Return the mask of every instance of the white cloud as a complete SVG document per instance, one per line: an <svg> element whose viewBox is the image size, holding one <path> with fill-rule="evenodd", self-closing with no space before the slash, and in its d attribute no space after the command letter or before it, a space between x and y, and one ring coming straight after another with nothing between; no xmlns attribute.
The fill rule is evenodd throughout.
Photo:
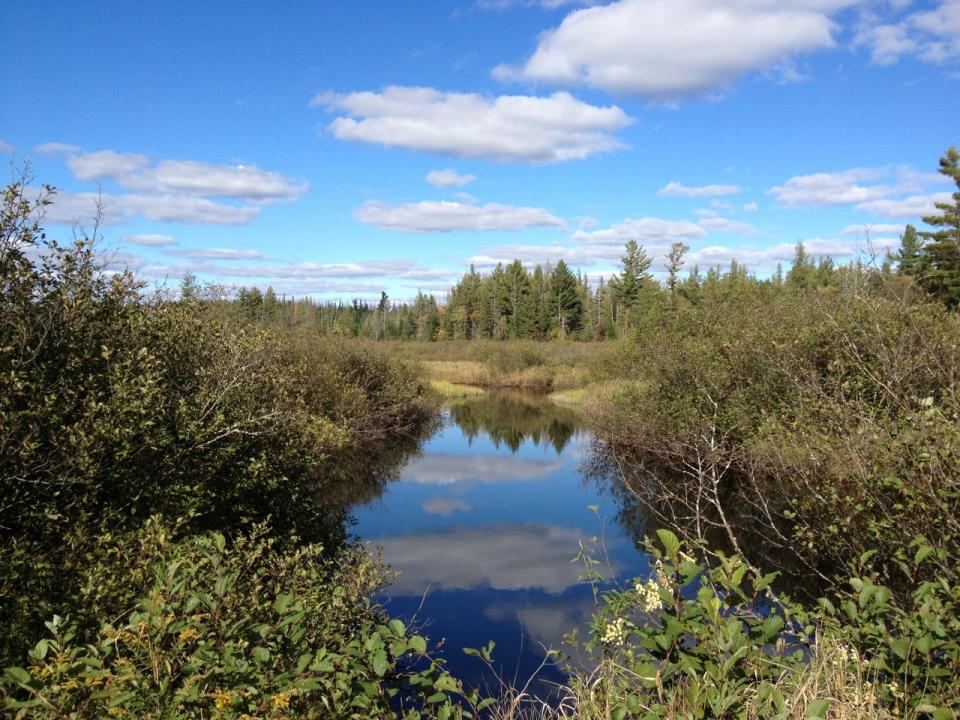
<svg viewBox="0 0 960 720"><path fill-rule="evenodd" d="M469 512L472 508L471 504L460 498L450 498L436 497L424 501L421 506L424 512L431 515L436 515L448 517L457 512Z"/></svg>
<svg viewBox="0 0 960 720"><path fill-rule="evenodd" d="M544 525L523 525L465 528L443 532L383 538L376 541L383 546L384 561L392 568L399 571L399 577L385 589L386 595L421 596L429 587L448 590L487 587L500 590L516 590L538 588L553 593L560 593L579 582L580 568L569 560L576 554L581 536L579 529ZM610 572L604 567L604 576Z"/></svg>
<svg viewBox="0 0 960 720"><path fill-rule="evenodd" d="M493 73L500 78L517 77L565 85L584 84L612 91L664 98L673 98L722 89L747 72L787 65L795 55L834 46L832 12L856 0L731 0L720 4L709 0L620 0L609 4L571 12L557 28L541 35L535 52L520 69L500 65Z"/></svg>
<svg viewBox="0 0 960 720"><path fill-rule="evenodd" d="M565 227L564 221L544 209L495 204L477 205L446 201L426 201L395 206L377 201L367 201L354 212L356 218L363 223L390 230L418 232L447 232L463 230L508 231L537 227Z"/></svg>
<svg viewBox="0 0 960 720"><path fill-rule="evenodd" d="M782 186L774 186L768 192L776 197L781 204L792 206L820 206L850 204L869 201L884 197L892 191L891 187L880 185L864 185L863 183L876 180L882 176L882 170L868 168L858 168L840 172L820 173L792 177Z"/></svg>
<svg viewBox="0 0 960 720"><path fill-rule="evenodd" d="M540 480L562 468L561 462L527 459L513 456L485 455L464 457L460 455L435 453L422 456L405 467L401 474L401 480L419 484L444 485L478 482L486 484L520 481Z"/></svg>
<svg viewBox="0 0 960 720"><path fill-rule="evenodd" d="M952 198L950 193L945 192L926 195L920 195L899 199L880 199L862 203L857 206L858 210L889 218L900 217L910 217L918 219L925 215L935 214L937 210L934 203L950 202Z"/></svg>
<svg viewBox="0 0 960 720"><path fill-rule="evenodd" d="M549 263L554 264L562 259L569 265L575 267L591 266L602 263L606 264L618 262L624 251L621 244L567 246L557 244L543 245L507 244L485 248L479 253L467 259L467 263L483 268L495 267L498 263L508 264L519 258L525 266L543 265Z"/></svg>
<svg viewBox="0 0 960 720"><path fill-rule="evenodd" d="M960 0L943 0L934 7L913 12L892 21L879 21L874 13L866 13L854 39L854 44L868 48L873 61L879 64L893 64L903 56L912 55L925 62L939 64L960 58Z"/></svg>
<svg viewBox="0 0 960 720"><path fill-rule="evenodd" d="M336 263L292 262L288 263L227 265L211 262L209 257L206 262L193 262L163 267L164 273L168 275L186 272L203 273L220 277L269 279L276 280L309 281L349 278L391 278L413 280L425 280L450 279L457 274L452 270L425 267L411 260L399 259L370 260L353 263Z"/></svg>
<svg viewBox="0 0 960 720"><path fill-rule="evenodd" d="M463 187L477 179L473 174L460 174L452 169L446 169L444 170L435 170L430 172L426 175L425 180L436 187L443 189L454 187Z"/></svg>
<svg viewBox="0 0 960 720"><path fill-rule="evenodd" d="M37 145L34 148L34 152L41 155L50 156L67 155L79 152L81 148L75 145L58 142L50 142Z"/></svg>
<svg viewBox="0 0 960 720"><path fill-rule="evenodd" d="M680 197L693 198L726 196L740 193L741 189L739 186L730 184L717 184L695 187L686 186L680 183L672 181L656 192L658 197Z"/></svg>
<svg viewBox="0 0 960 720"><path fill-rule="evenodd" d="M122 242L135 245L159 247L177 245L176 239L172 236L160 234L141 234L137 235L128 235L121 238Z"/></svg>
<svg viewBox="0 0 960 720"><path fill-rule="evenodd" d="M251 250L241 250L233 248L183 248L181 249L173 249L164 251L169 255L194 259L227 260L260 260L265 258L259 251Z"/></svg>
<svg viewBox="0 0 960 720"><path fill-rule="evenodd" d="M391 86L380 92L359 92L342 95L323 93L316 96L311 104L347 113L329 123L329 129L337 139L451 154L460 157L482 157L501 162L543 163L583 159L596 153L614 150L624 146L613 133L630 123L630 118L617 106L602 107L590 105L561 92L548 96L501 96L492 98L477 94L442 92L432 88Z"/></svg>
<svg viewBox="0 0 960 720"><path fill-rule="evenodd" d="M85 181L113 180L120 186L130 189L161 194L175 193L203 197L218 197L260 202L296 201L308 188L308 183L295 181L274 172L262 170L254 166L238 165L215 165L187 160L161 160L153 166L146 155L106 150L72 155L67 158L67 163L76 178Z"/></svg>
<svg viewBox="0 0 960 720"><path fill-rule="evenodd" d="M796 245L792 243L779 243L766 247L744 246L735 247L716 245L693 250L687 257L687 267L698 263L701 267L718 265L725 266L734 260L754 271L767 272L773 269L778 262L788 266L792 260L796 250ZM852 259L869 249L857 241L815 238L803 241L806 252L815 257L828 255L836 259ZM897 238L875 238L872 242L873 249L878 252L897 244Z"/></svg>
<svg viewBox="0 0 960 720"><path fill-rule="evenodd" d="M759 212L759 207L757 203L753 201L745 203L742 207L745 212Z"/></svg>
<svg viewBox="0 0 960 720"><path fill-rule="evenodd" d="M0 153L11 153L15 152L15 147L0 137Z"/></svg>
<svg viewBox="0 0 960 720"><path fill-rule="evenodd" d="M703 228L711 232L744 234L749 235L757 233L755 226L748 223L729 219L721 217L707 217L699 220L699 225Z"/></svg>
<svg viewBox="0 0 960 720"><path fill-rule="evenodd" d="M847 226L841 231L841 235L846 236L863 236L867 234L888 234L892 233L898 235L902 233L904 229L904 225L898 224L856 224Z"/></svg>
<svg viewBox="0 0 960 720"><path fill-rule="evenodd" d="M53 198L54 202L45 209L45 220L52 223L88 223L96 216L98 204L102 207L104 223L111 224L129 220L138 215L157 222L175 222L232 225L247 224L260 214L260 208L247 206L239 207L196 197L165 195L111 195L86 192L82 193L59 192Z"/></svg>
<svg viewBox="0 0 960 720"><path fill-rule="evenodd" d="M642 244L658 242L668 244L676 240L686 240L703 237L708 233L697 224L690 221L673 221L652 217L645 217L638 219L626 219L606 229L590 231L579 230L571 237L579 242L605 244L617 244L621 246L629 240L634 240Z"/></svg>

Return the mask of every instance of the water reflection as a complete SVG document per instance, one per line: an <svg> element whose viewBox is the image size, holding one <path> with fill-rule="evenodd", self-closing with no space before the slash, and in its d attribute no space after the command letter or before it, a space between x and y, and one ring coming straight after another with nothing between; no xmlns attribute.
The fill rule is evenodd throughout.
<svg viewBox="0 0 960 720"><path fill-rule="evenodd" d="M579 580L583 567L572 562L583 539L602 533L601 524L588 506L598 506L600 517L613 518L618 509L612 497L593 484L582 482L581 462L589 453L593 437L581 425L575 412L539 397L497 392L451 406L445 415L442 429L426 443L420 456L413 458L379 497L355 508L358 535L382 547L386 562L399 574L395 582L383 592L389 612L428 622L427 632L436 640L445 639L451 669L470 679L479 667L459 649L497 642L496 660L507 676L526 679L543 661L545 647L559 647L565 634L588 619L594 610L591 587ZM643 575L649 569L645 558L615 524L605 532L605 577ZM546 680L562 679L555 668L542 676Z"/></svg>
<svg viewBox="0 0 960 720"><path fill-rule="evenodd" d="M580 529L545 525L493 525L480 528L458 528L385 539L381 540L385 562L400 570L400 576L385 592L389 595L422 595L429 589L444 590L486 587L498 590L540 589L550 593L560 593L578 583L582 568L571 563L571 553L575 552L582 535Z"/></svg>
<svg viewBox="0 0 960 720"><path fill-rule="evenodd" d="M536 396L523 393L499 392L489 393L451 407L450 416L469 441L482 433L492 440L498 449L502 444L515 453L524 442L529 440L538 445L549 443L558 454L562 452L578 429L578 418L573 410L559 406Z"/></svg>

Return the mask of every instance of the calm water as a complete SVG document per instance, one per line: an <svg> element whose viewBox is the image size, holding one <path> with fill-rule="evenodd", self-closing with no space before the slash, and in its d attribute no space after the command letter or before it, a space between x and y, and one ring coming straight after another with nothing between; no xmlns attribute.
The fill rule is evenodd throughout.
<svg viewBox="0 0 960 720"><path fill-rule="evenodd" d="M400 575L381 598L392 615L416 618L433 641L441 640L451 668L469 679L479 678L479 662L462 654L461 649L496 641L495 659L503 676L524 682L544 659L544 647L562 648L563 635L588 620L594 607L590 586L578 580L584 567L571 561L578 553L580 540L602 535L610 574L623 579L648 574L646 558L616 520L618 509L615 499L582 478L581 469L593 439L571 412L531 396L494 394L448 408L442 426L376 500L354 507L357 536L383 547L384 559ZM546 682L563 679L558 668L548 668L539 675ZM598 514L587 508L596 504Z"/></svg>

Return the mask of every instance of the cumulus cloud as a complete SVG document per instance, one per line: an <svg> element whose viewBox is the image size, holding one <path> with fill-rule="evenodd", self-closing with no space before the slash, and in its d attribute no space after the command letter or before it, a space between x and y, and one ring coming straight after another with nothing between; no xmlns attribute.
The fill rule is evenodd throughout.
<svg viewBox="0 0 960 720"><path fill-rule="evenodd" d="M496 204L477 205L448 201L426 201L395 206L377 201L369 201L358 207L354 214L360 222L389 230L417 232L449 232L463 230L508 231L538 227L565 227L565 222L545 209Z"/></svg>
<svg viewBox="0 0 960 720"><path fill-rule="evenodd" d="M575 267L590 266L600 263L610 263L617 262L623 254L623 246L617 244L568 246L557 244L542 245L520 244L506 244L486 248L467 259L467 263L483 268L489 268L501 263L506 265L519 258L525 266L553 264L562 259L567 264Z"/></svg>
<svg viewBox="0 0 960 720"><path fill-rule="evenodd" d="M576 554L581 534L578 529L544 525L509 525L459 529L450 531L378 539L385 562L399 572L399 577L384 590L391 596L420 596L430 587L448 590L487 587L499 590L516 590L537 588L553 593L560 593L579 582L580 570L569 558ZM609 569L603 568L604 575L609 575Z"/></svg>
<svg viewBox="0 0 960 720"><path fill-rule="evenodd" d="M874 13L866 14L855 36L854 44L868 48L873 61L878 64L891 64L908 55L914 56L925 62L937 64L960 58L960 0L942 0L934 7L910 12L898 18L879 21Z"/></svg>
<svg viewBox="0 0 960 720"><path fill-rule="evenodd" d="M41 155L50 156L55 156L71 154L79 152L82 149L78 146L59 142L49 142L40 144L34 147L34 152Z"/></svg>
<svg viewBox="0 0 960 720"><path fill-rule="evenodd" d="M699 220L699 225L703 228L711 232L745 234L748 235L756 233L756 228L752 225L748 223L729 219L721 217L707 217Z"/></svg>
<svg viewBox="0 0 960 720"><path fill-rule="evenodd" d="M436 497L424 501L421 506L424 512L431 515L436 515L444 517L448 517L457 512L469 512L472 508L471 504L460 498L450 498Z"/></svg>
<svg viewBox="0 0 960 720"><path fill-rule="evenodd" d="M918 218L927 215L935 214L937 210L934 203L941 203L950 202L952 198L951 194L947 192L924 195L917 195L899 199L878 199L862 203L857 206L858 210L889 218L902 217Z"/></svg>
<svg viewBox="0 0 960 720"><path fill-rule="evenodd" d="M882 174L881 170L868 168L859 168L838 172L828 172L792 177L782 186L774 186L768 191L782 204L792 206L819 206L851 204L882 198L891 192L892 188L882 185L865 185L864 183L877 180Z"/></svg>
<svg viewBox="0 0 960 720"><path fill-rule="evenodd" d="M242 278L254 278L305 281L324 280L331 278L392 278L414 280L451 279L457 273L448 269L423 267L414 261L405 259L364 260L354 263L328 263L298 262L267 264L220 265L214 262L193 262L165 268L168 275L185 272L204 273L223 277Z"/></svg>
<svg viewBox="0 0 960 720"><path fill-rule="evenodd" d="M170 255L194 259L231 260L255 260L264 259L264 257L259 251L251 250L241 250L233 248L184 248L180 249L165 250L165 252Z"/></svg>
<svg viewBox="0 0 960 720"><path fill-rule="evenodd" d="M342 95L321 92L311 104L346 113L330 122L328 128L340 140L443 153L469 158L482 157L500 162L545 163L584 159L596 153L615 150L623 146L614 134L630 122L630 118L617 106L593 106L562 92L547 96L510 96L488 97L478 94L443 92L432 88L391 86L380 92L358 92Z"/></svg>
<svg viewBox="0 0 960 720"><path fill-rule="evenodd" d="M759 207L757 203L753 201L746 203L742 206L745 212L759 212Z"/></svg>
<svg viewBox="0 0 960 720"><path fill-rule="evenodd" d="M127 235L122 237L121 241L127 244L145 246L160 247L177 245L176 239L172 236L160 234L139 234L137 235Z"/></svg>
<svg viewBox="0 0 960 720"><path fill-rule="evenodd" d="M15 152L15 148L11 144L4 140L5 139L0 138L0 153L11 153Z"/></svg>
<svg viewBox="0 0 960 720"><path fill-rule="evenodd" d="M842 230L840 235L847 236L862 236L868 234L901 234L906 226L899 224L886 224L880 223L878 224L859 224L849 225Z"/></svg>
<svg viewBox="0 0 960 720"><path fill-rule="evenodd" d="M703 237L707 234L703 227L690 221L674 221L651 217L635 219L626 219L606 229L589 231L579 230L572 235L573 239L584 243L617 244L621 246L629 240L634 240L641 244L654 243L669 243L678 240L688 240Z"/></svg>
<svg viewBox="0 0 960 720"><path fill-rule="evenodd" d="M671 181L665 186L657 191L657 196L662 197L676 197L695 198L725 196L741 193L741 189L739 186L730 184L713 184L704 186L692 187L686 186L678 182Z"/></svg>
<svg viewBox="0 0 960 720"><path fill-rule="evenodd" d="M736 247L717 245L709 246L692 251L687 258L688 265L697 264L703 266L728 265L733 259L752 270L762 272L772 270L777 263L789 264L793 259L797 245L790 243L778 243L767 247L743 246ZM853 259L867 249L856 241L815 238L803 241L806 252L813 256L830 256L836 259ZM872 242L873 249L878 252L896 245L897 238L875 238Z"/></svg>
<svg viewBox="0 0 960 720"><path fill-rule="evenodd" d="M452 169L446 169L444 170L435 170L430 172L426 175L425 180L436 187L443 189L454 187L463 187L477 179L473 174L460 174Z"/></svg>
<svg viewBox="0 0 960 720"><path fill-rule="evenodd" d="M97 215L98 207L102 210L102 223L113 224L126 221L138 216L159 222L174 222L231 225L247 224L260 214L260 208L253 206L236 206L196 197L168 195L115 195L86 192L78 193L57 192L54 202L45 209L44 219L51 223L88 223Z"/></svg>
<svg viewBox="0 0 960 720"><path fill-rule="evenodd" d="M534 460L510 456L489 455L485 456L468 456L436 453L422 456L414 460L402 471L401 480L419 484L438 485L479 482L486 484L543 479L561 468L563 464L556 461Z"/></svg>
<svg viewBox="0 0 960 720"><path fill-rule="evenodd" d="M76 178L85 181L112 180L124 188L161 194L177 193L202 197L216 197L259 202L296 201L307 189L309 184L292 180L277 173L245 165L216 165L188 160L162 160L153 165L146 155L105 150L71 155L67 159L67 164Z"/></svg>
<svg viewBox="0 0 960 720"><path fill-rule="evenodd" d="M564 85L584 84L608 90L660 98L674 98L705 93L723 88L748 72L786 64L797 55L834 46L832 13L856 0L736 0L719 4L710 0L620 0L611 4L572 11L558 27L541 35L535 52L521 67L498 66L494 71L496 77L529 79Z"/></svg>

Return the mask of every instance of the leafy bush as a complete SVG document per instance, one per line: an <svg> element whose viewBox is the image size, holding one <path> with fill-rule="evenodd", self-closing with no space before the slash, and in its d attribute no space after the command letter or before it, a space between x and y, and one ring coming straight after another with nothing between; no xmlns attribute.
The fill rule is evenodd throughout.
<svg viewBox="0 0 960 720"><path fill-rule="evenodd" d="M740 718L909 717L951 718L960 707L960 691L954 682L960 667L958 615L960 611L960 587L946 582L922 584L906 606L897 605L890 590L865 577L852 578L849 591L810 609L768 591L775 574L761 576L738 557L719 556L719 563L710 567L686 554L683 544L668 530L658 531L664 552L648 542L654 562L650 578L638 578L632 588L607 592L593 622L589 646L598 654L594 672L577 671L572 684L581 717L643 718L682 717ZM927 545L917 552L915 570L935 551Z"/></svg>
<svg viewBox="0 0 960 720"><path fill-rule="evenodd" d="M427 639L410 632L399 620L389 620L367 599L383 580L383 571L360 552L343 553L332 560L319 545L307 545L285 551L262 525L231 543L219 532L172 543L170 534L157 519L149 521L134 541L108 543L111 555L130 557L136 569L129 575L121 565L87 567L89 580L122 582L104 572L123 572L139 597L129 611L105 623L92 641L84 644L68 619L56 617L45 624L49 632L29 652L29 667L8 667L2 680L3 706L11 717L243 718L323 717L328 718L462 717L457 698L483 705L475 693L463 699L464 688L427 655ZM150 559L138 562L136 552Z"/></svg>

